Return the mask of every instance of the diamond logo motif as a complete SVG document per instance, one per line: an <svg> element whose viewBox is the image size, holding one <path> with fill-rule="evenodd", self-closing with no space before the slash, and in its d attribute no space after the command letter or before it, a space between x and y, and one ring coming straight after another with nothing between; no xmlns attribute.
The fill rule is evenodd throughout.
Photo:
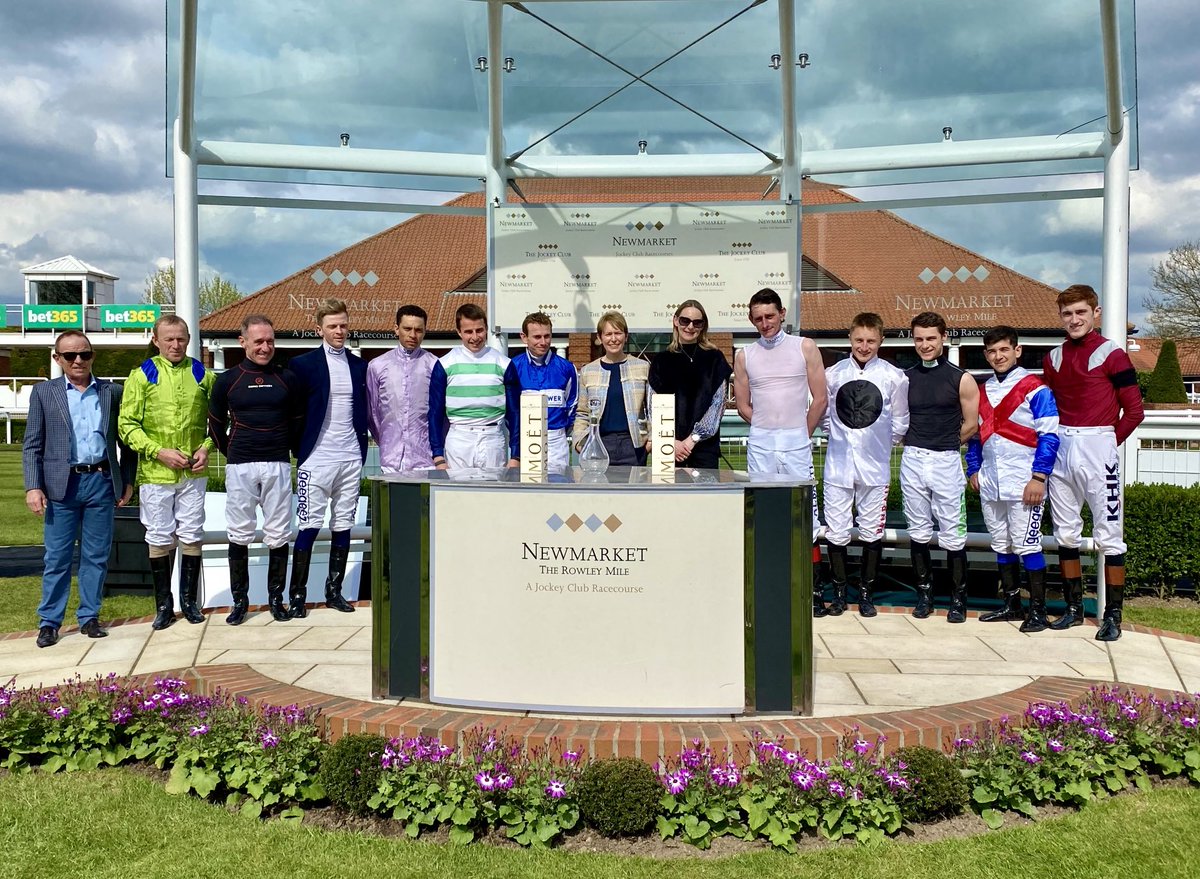
<svg viewBox="0 0 1200 879"><path fill-rule="evenodd" d="M353 286L357 285L362 279L362 276L355 270L346 276L346 280Z"/></svg>
<svg viewBox="0 0 1200 879"><path fill-rule="evenodd" d="M576 532L584 523L577 514L572 514L565 522L566 526L573 532Z"/></svg>
<svg viewBox="0 0 1200 879"><path fill-rule="evenodd" d="M981 282L991 275L989 271L985 266L981 265L973 272L976 279Z"/></svg>
<svg viewBox="0 0 1200 879"><path fill-rule="evenodd" d="M944 283L948 282L954 275L948 268L944 267L937 273L937 277Z"/></svg>
<svg viewBox="0 0 1200 879"><path fill-rule="evenodd" d="M379 279L378 275L374 271L370 271L365 275L363 276L363 280L371 287L378 283Z"/></svg>
<svg viewBox="0 0 1200 879"><path fill-rule="evenodd" d="M603 524L599 517L592 513L584 523L590 531L594 532L598 530Z"/></svg>
<svg viewBox="0 0 1200 879"><path fill-rule="evenodd" d="M329 278L335 285L339 285L345 279L345 275L339 270L335 269L329 276Z"/></svg>
<svg viewBox="0 0 1200 879"><path fill-rule="evenodd" d="M319 285L323 283L329 276L322 270L318 268L311 276L312 280Z"/></svg>
<svg viewBox="0 0 1200 879"><path fill-rule="evenodd" d="M553 514L546 522L552 531L557 531L563 526L564 522L557 514Z"/></svg>
<svg viewBox="0 0 1200 879"><path fill-rule="evenodd" d="M623 524L619 518L614 514L613 514L604 520L603 524L610 532L614 532Z"/></svg>
<svg viewBox="0 0 1200 879"><path fill-rule="evenodd" d="M927 284L931 282L936 276L932 270L927 267L924 270L918 274L918 278L924 283Z"/></svg>
<svg viewBox="0 0 1200 879"><path fill-rule="evenodd" d="M961 282L965 282L971 276L971 272L964 266L961 266L955 273L955 277Z"/></svg>

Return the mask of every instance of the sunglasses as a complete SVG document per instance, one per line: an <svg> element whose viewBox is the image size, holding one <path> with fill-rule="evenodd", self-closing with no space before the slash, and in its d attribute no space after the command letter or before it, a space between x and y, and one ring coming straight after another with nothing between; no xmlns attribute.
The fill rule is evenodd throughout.
<svg viewBox="0 0 1200 879"><path fill-rule="evenodd" d="M706 324L706 319L702 318L694 319L680 315L675 318L679 326L684 328L693 326L701 330Z"/></svg>
<svg viewBox="0 0 1200 879"><path fill-rule="evenodd" d="M80 359L85 362L92 360L94 356L94 351L89 351L79 352L57 352L56 355L70 363L74 363L76 359Z"/></svg>

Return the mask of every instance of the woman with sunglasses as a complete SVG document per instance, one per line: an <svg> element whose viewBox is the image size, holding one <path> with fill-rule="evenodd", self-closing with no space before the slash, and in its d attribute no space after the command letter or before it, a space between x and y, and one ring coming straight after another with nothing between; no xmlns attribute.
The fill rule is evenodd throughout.
<svg viewBox="0 0 1200 879"><path fill-rule="evenodd" d="M724 413L728 383L732 370L723 353L707 339L707 315L700 302L690 298L679 305L673 317L672 340L667 350L658 354L651 364L649 382L653 393L675 394L676 462L698 469L717 469L719 465L719 440L720 422Z"/></svg>
<svg viewBox="0 0 1200 879"><path fill-rule="evenodd" d="M644 417L650 365L644 360L629 356L625 350L628 334L627 322L620 312L610 311L603 314L598 321L596 337L604 352L602 356L583 367L579 372L580 400L574 426L575 448L580 452L588 436L590 403L598 400L600 435L613 466L644 466L649 445L647 423Z"/></svg>

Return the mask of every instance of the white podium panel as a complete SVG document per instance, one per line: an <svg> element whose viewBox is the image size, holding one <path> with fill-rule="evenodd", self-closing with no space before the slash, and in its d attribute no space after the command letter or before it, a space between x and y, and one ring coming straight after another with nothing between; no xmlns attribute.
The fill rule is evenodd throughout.
<svg viewBox="0 0 1200 879"><path fill-rule="evenodd" d="M430 699L436 703L536 710L624 713L742 713L745 703L744 568L745 514L742 493L720 490L604 492L555 489L508 490L436 484L430 494L432 561L430 571Z"/></svg>

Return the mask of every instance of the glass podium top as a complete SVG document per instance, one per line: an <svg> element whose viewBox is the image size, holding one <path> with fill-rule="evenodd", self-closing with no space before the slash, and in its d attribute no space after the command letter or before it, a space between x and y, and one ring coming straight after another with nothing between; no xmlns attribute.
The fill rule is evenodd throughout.
<svg viewBox="0 0 1200 879"><path fill-rule="evenodd" d="M679 467L671 474L654 474L650 468L613 466L603 473L585 473L577 467L558 472L535 476L524 475L516 468L441 470L434 469L381 474L369 477L372 482L515 489L618 490L713 489L744 490L748 488L781 488L814 485L812 480L780 474L752 474L742 471L696 469Z"/></svg>
<svg viewBox="0 0 1200 879"><path fill-rule="evenodd" d="M780 0L529 0L500 8L501 57L488 59L489 0L357 2L247 0L235 4L198 0L194 136L201 141L339 147L344 133L354 149L485 155L489 139L488 65L502 66L501 127L506 157L717 154L781 155L783 68L795 73L794 109L800 153L885 146L1102 132L1106 124L1106 96L1098 0L1009 0L936 0L912 5L880 0L840 3L794 0L794 56L781 57ZM462 191L476 186L473 180L422 175L201 165L201 176L247 180L327 183ZM1100 170L1099 158L1066 161L855 173L855 185ZM1131 161L1136 166L1136 75L1133 0L1118 0L1123 105L1130 109ZM168 0L167 119L177 116L180 2Z"/></svg>

